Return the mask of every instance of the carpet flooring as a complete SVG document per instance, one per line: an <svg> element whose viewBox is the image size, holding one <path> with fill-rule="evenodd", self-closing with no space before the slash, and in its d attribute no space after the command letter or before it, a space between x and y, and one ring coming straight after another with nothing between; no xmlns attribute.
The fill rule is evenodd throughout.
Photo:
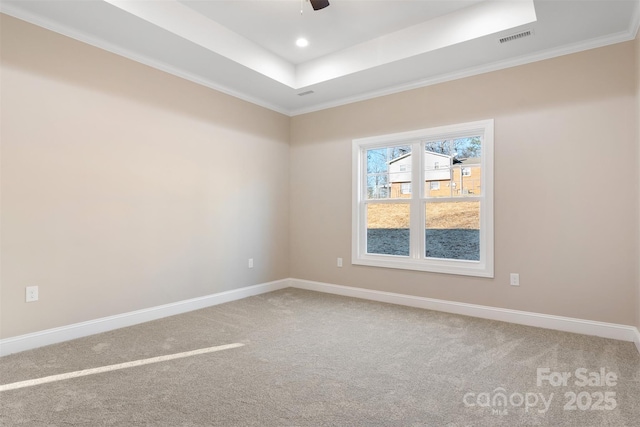
<svg viewBox="0 0 640 427"><path fill-rule="evenodd" d="M0 358L0 385L236 343L241 346L0 392L0 425L5 426L471 426L640 426L640 357L632 343L534 328L290 288L176 316Z"/></svg>

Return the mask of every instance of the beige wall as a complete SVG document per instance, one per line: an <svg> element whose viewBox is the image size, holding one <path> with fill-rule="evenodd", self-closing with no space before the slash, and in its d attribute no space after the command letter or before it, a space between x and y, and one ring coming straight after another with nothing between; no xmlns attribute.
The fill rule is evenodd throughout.
<svg viewBox="0 0 640 427"><path fill-rule="evenodd" d="M636 133L636 84L633 41L397 94L292 118L291 141L291 277L427 297L631 325L636 322L638 274L638 147ZM346 265L336 269L336 257L351 258L351 188L342 184L351 180L351 139L490 118L495 120L495 279L488 279ZM509 272L520 273L521 287L509 287ZM619 185L612 190L608 179L594 179L598 175L614 174ZM544 164L551 158L558 159L554 164ZM593 182L583 185L586 176Z"/></svg>
<svg viewBox="0 0 640 427"><path fill-rule="evenodd" d="M2 15L1 30L1 240L0 339L287 277L293 277L429 297L640 326L639 236L640 96L640 40L304 115L292 119ZM351 187L351 139L488 118L496 119L495 195L496 279L484 279L355 266L335 267L336 257L351 258ZM620 185L611 190L609 178L581 185L597 171L614 172ZM25 304L24 287L39 285L40 302ZM560 161L539 175L540 165L552 152ZM508 286L508 273L521 273L521 287ZM255 269L246 269L249 257L255 258Z"/></svg>
<svg viewBox="0 0 640 427"><path fill-rule="evenodd" d="M289 118L3 15L1 23L2 56L1 103L1 180L2 212L1 333L4 338L288 277L289 214ZM26 304L24 293L26 285L39 285L40 301ZM249 257L255 258L255 269L246 268Z"/></svg>

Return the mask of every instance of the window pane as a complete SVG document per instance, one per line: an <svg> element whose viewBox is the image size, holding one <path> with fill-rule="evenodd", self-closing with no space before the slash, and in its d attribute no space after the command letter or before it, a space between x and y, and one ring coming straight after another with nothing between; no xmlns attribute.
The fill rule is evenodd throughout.
<svg viewBox="0 0 640 427"><path fill-rule="evenodd" d="M425 257L466 260L480 260L480 242L479 238L480 218L480 202L435 202L426 204L426 214L425 237L426 246Z"/></svg>
<svg viewBox="0 0 640 427"><path fill-rule="evenodd" d="M427 198L448 197L462 197L470 195L476 196L481 195L481 160L482 150L481 137L475 136L450 140L430 141L425 143L424 164L425 182L424 193Z"/></svg>
<svg viewBox="0 0 640 427"><path fill-rule="evenodd" d="M410 197L411 193L405 185L403 192L403 184L411 183L411 169L412 163L410 146L393 146L366 150L367 192L366 199L380 199Z"/></svg>
<svg viewBox="0 0 640 427"><path fill-rule="evenodd" d="M372 254L379 254L409 256L410 244L410 209L409 204L403 203L398 203L388 204L367 204L367 253Z"/></svg>

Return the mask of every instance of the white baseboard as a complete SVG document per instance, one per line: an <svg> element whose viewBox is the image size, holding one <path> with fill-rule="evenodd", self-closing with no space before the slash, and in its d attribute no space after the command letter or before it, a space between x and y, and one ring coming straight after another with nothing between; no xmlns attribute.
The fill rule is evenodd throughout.
<svg viewBox="0 0 640 427"><path fill-rule="evenodd" d="M451 313L524 325L613 339L634 342L640 353L640 333L636 327L595 321L550 315L464 303L372 290L297 279L290 279L291 287L364 299Z"/></svg>
<svg viewBox="0 0 640 427"><path fill-rule="evenodd" d="M289 278L277 281L245 287L196 298L102 318L23 335L0 340L0 356L11 354L23 351L117 329L187 312L220 304L289 287L290 283Z"/></svg>
<svg viewBox="0 0 640 427"><path fill-rule="evenodd" d="M104 332L208 307L290 287L364 299L469 316L543 328L633 342L640 353L640 332L637 327L507 309L435 299L297 279L284 279L256 285L154 307L88 321L0 340L0 356L6 355Z"/></svg>

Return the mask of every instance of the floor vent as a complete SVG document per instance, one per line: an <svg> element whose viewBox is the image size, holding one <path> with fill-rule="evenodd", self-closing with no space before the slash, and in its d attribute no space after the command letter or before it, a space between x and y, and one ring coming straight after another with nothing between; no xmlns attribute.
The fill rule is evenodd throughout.
<svg viewBox="0 0 640 427"><path fill-rule="evenodd" d="M530 36L534 34L533 30L528 30L512 35L511 35L500 38L499 41L501 44Z"/></svg>
<svg viewBox="0 0 640 427"><path fill-rule="evenodd" d="M298 96L304 96L309 95L314 93L313 89L308 91L304 92L298 94Z"/></svg>

